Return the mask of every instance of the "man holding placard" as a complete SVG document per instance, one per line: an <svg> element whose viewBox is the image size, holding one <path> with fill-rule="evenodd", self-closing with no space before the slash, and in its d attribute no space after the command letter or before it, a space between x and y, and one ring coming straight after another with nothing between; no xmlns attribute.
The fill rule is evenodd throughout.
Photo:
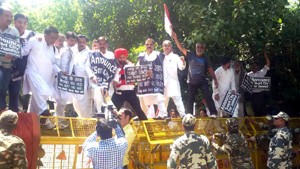
<svg viewBox="0 0 300 169"><path fill-rule="evenodd" d="M266 104L266 100L265 95L262 89L253 89L250 97L250 101L251 101L254 113L252 114L255 116L262 116L266 115L266 109L265 111ZM265 77L265 76L267 72L270 68L270 61L268 56L265 50L263 51L265 60L265 66L261 69L259 71L259 66L257 61L253 61L251 65L251 69L252 71L246 74L252 78L261 77Z"/></svg>
<svg viewBox="0 0 300 169"><path fill-rule="evenodd" d="M231 59L228 57L225 56L221 58L221 65L215 72L215 74L219 84L218 88L215 87L215 83L212 83L213 89L213 93L212 97L214 101L216 109L219 111L220 111L220 116L223 117L227 117L228 115L227 113L220 110L221 105L224 99L227 92L228 91L233 91L231 92L235 93L236 89L234 77L234 73L232 69L230 67L230 63ZM238 117L238 113L236 108L236 111L234 111L233 117Z"/></svg>
<svg viewBox="0 0 300 169"><path fill-rule="evenodd" d="M0 64L0 112L4 111L6 108L6 97L8 89L8 86L11 79L11 75L12 59L15 57L20 57L20 52L18 56L11 54L11 52L16 52L17 54L17 50L11 49L11 46L15 46L19 45L19 51L21 47L19 39L19 33L17 29L13 27L10 26L10 25L12 21L12 14L11 10L6 8L0 7L0 33L1 37ZM11 45L12 43L16 45Z"/></svg>
<svg viewBox="0 0 300 169"><path fill-rule="evenodd" d="M91 84L92 88L92 92L95 105L96 108L98 113L102 112L101 111L101 107L105 104L112 104L110 98L112 94L112 87L111 83L114 77L117 67L114 54L113 52L107 50L108 46L108 40L106 37L102 36L98 38L99 50L93 51L90 55L89 61L87 64L87 73L90 79Z"/></svg>
<svg viewBox="0 0 300 169"><path fill-rule="evenodd" d="M119 48L115 50L114 54L117 60L118 64L118 68L116 72L115 77L113 81L113 86L115 87L115 91L112 97L112 101L118 110L121 108L126 101L129 103L136 113L140 120L147 120L147 118L145 114L141 109L139 100L134 89L136 84L132 83L126 83L125 76L125 67L129 66L133 64L127 60L128 54L128 50L123 48Z"/></svg>
<svg viewBox="0 0 300 169"><path fill-rule="evenodd" d="M148 78L144 81L140 83L139 84L138 89L138 93L141 101L144 112L148 112L146 107L150 105L157 104L158 106L159 112L157 116L161 119L163 118L167 118L167 112L164 101L164 85L163 68L163 64L164 54L154 50L154 40L150 38L148 38L145 42L146 51L139 54L138 59L139 57L139 63L138 61L137 65L148 65L150 70L148 72Z"/></svg>

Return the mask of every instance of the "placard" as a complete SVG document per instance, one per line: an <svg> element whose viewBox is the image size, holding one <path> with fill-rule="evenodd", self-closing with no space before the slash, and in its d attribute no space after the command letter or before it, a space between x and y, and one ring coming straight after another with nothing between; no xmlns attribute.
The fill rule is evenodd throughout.
<svg viewBox="0 0 300 169"><path fill-rule="evenodd" d="M241 87L243 89L247 92L250 93L252 93L254 85L254 82L252 78L246 74L245 75L242 82Z"/></svg>
<svg viewBox="0 0 300 169"><path fill-rule="evenodd" d="M159 93L160 94L164 94L164 85L163 66L163 61L164 55L160 53L159 54L155 60L150 62L151 61L146 61L143 56L140 61L140 65L143 65L148 66L151 68L152 72L152 76L147 78L145 81L139 83L138 86L138 92L137 90L138 95L155 94Z"/></svg>
<svg viewBox="0 0 300 169"><path fill-rule="evenodd" d="M57 88L60 90L70 92L70 93L81 94L83 95L84 93L84 77L68 75L65 75L61 73L59 73L58 76L58 84Z"/></svg>
<svg viewBox="0 0 300 169"><path fill-rule="evenodd" d="M98 86L108 87L110 82L111 82L114 77L115 73L117 69L117 64L115 60L116 59L107 59L98 51L95 52L91 53L90 58L90 62L91 68L94 73L96 77L98 82Z"/></svg>
<svg viewBox="0 0 300 169"><path fill-rule="evenodd" d="M238 103L238 102L240 95L236 93L233 94L232 91L227 91L227 92L224 98L220 107L220 109L232 115L233 115L235 110Z"/></svg>
<svg viewBox="0 0 300 169"><path fill-rule="evenodd" d="M0 54L4 55L7 54L12 55L14 57L20 58L21 56L21 45L18 39L20 38L18 38L8 34L0 34Z"/></svg>
<svg viewBox="0 0 300 169"><path fill-rule="evenodd" d="M253 89L260 89L266 91L270 91L271 82L271 78L269 77L252 77L252 79L254 82Z"/></svg>
<svg viewBox="0 0 300 169"><path fill-rule="evenodd" d="M125 67L125 78L126 84L132 83L145 81L147 77L147 71L151 69L150 68L148 65L142 65L138 66L133 66Z"/></svg>

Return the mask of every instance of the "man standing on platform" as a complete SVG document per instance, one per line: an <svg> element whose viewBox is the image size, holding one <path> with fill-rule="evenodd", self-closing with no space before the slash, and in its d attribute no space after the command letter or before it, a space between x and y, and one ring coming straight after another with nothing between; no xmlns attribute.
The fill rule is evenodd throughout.
<svg viewBox="0 0 300 169"><path fill-rule="evenodd" d="M208 82L206 78L206 72L208 71L210 75L214 81L215 85L215 88L218 88L218 81L216 77L210 61L208 56L205 53L205 48L206 48L205 44L201 43L197 43L195 47L196 51L197 52L193 52L186 49L181 45L175 32L172 32L172 36L177 46L181 52L185 55L189 65L188 76L187 80L188 86L188 93L189 99L188 97L189 102L188 103L188 113L193 113L195 98L197 94L198 89L202 90L201 91L206 101L212 118L217 116L217 111L214 104L211 93L210 94Z"/></svg>
<svg viewBox="0 0 300 169"><path fill-rule="evenodd" d="M265 116L266 114L266 100L264 91L261 89L255 89L252 92L251 96L250 94L250 101L251 101L254 113L252 114L255 116ZM259 65L257 61L253 61L251 65L251 72L247 73L248 76L253 77L265 77L265 76L267 72L270 68L270 60L265 50L263 51L265 60L265 65L260 71L259 69Z"/></svg>
<svg viewBox="0 0 300 169"><path fill-rule="evenodd" d="M24 73L26 68L28 56L22 56L22 58L18 58L14 60L14 62L12 66L12 78L9 84L9 91L8 89L9 95L9 109L15 112L19 112L19 99L21 87L21 85L23 78ZM14 16L14 24L15 28L19 31L20 37L21 46L24 47L29 39L34 36L36 36L34 32L30 30L27 30L28 22L28 17L24 15L19 13ZM30 96L31 95L26 95L22 97L22 99L23 111L27 112Z"/></svg>
<svg viewBox="0 0 300 169"><path fill-rule="evenodd" d="M32 92L32 97L30 105L30 112L34 112L39 115L46 116L51 116L50 112L48 108L47 100L54 94L54 79L58 72L62 72L56 63L55 56L55 49L53 45L56 40L58 36L58 30L52 26L48 26L44 31L44 36L41 41L39 38L34 37L30 39L24 48L22 48L22 55L28 55L28 63L25 72L24 76L23 91L24 94L29 94L29 92ZM41 119L41 124L47 129L51 129L56 126L48 119Z"/></svg>
<svg viewBox="0 0 300 169"><path fill-rule="evenodd" d="M150 38L149 38L145 41L146 51L141 53L138 55L139 60L137 64L138 65L148 65L150 70L149 72L148 70L148 78L144 81L138 84L138 93L144 112L147 112L147 106L155 104L157 104L159 110L158 117L158 118L162 119L168 117L167 110L165 106L163 93L164 95L164 83L163 66L164 54L161 53L157 51L154 51L154 40Z"/></svg>
<svg viewBox="0 0 300 169"><path fill-rule="evenodd" d="M186 65L186 63L184 59L184 57L180 57L176 54L173 53L172 49L172 45L170 41L169 40L165 40L162 45L165 56L165 58L163 62L164 74L164 92L166 107L168 107L169 100L170 96L173 100L180 115L182 118L185 114L185 110L182 99L181 95L180 84L178 78L178 69L181 70L185 69Z"/></svg>
<svg viewBox="0 0 300 169"><path fill-rule="evenodd" d="M115 50L114 54L117 60L118 68L116 72L113 84L115 88L115 91L112 97L112 101L118 110L122 107L125 102L128 102L136 113L140 120L147 120L147 118L145 114L142 109L141 109L139 100L134 89L135 88L135 84L134 83L128 84L126 83L125 78L125 67L128 66L132 65L133 67L133 64L127 60L128 55L128 51L123 48L119 48Z"/></svg>
<svg viewBox="0 0 300 169"><path fill-rule="evenodd" d="M88 75L86 71L86 65L89 61L89 55L90 51L87 47L88 39L85 35L78 35L77 38L77 42L78 52L74 54L74 72L76 76L80 76L85 78L84 83L84 94L73 94L73 105L75 110L79 117L90 118L92 117L91 104L90 95L90 91L88 87L89 85Z"/></svg>
<svg viewBox="0 0 300 169"><path fill-rule="evenodd" d="M13 56L9 54L0 54L0 112L4 111L6 108L6 98L9 85L10 82L12 77L11 75L12 65ZM11 10L6 8L0 7L0 34L6 36L12 37L16 42L19 42L19 33L17 29L13 27L10 26L10 25L12 21L12 14Z"/></svg>
<svg viewBox="0 0 300 169"><path fill-rule="evenodd" d="M89 62L87 64L87 73L89 77L91 83L93 99L98 113L102 112L101 111L101 107L105 104L112 104L110 100L110 95L111 97L113 89L111 83L114 77L117 67L114 54L113 52L107 50L108 46L108 39L105 37L100 37L98 38L99 48L99 52L98 50L94 51L90 54Z"/></svg>

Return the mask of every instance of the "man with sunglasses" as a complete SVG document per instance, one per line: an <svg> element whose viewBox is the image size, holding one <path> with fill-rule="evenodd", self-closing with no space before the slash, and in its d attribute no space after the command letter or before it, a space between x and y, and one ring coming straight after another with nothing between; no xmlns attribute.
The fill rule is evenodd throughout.
<svg viewBox="0 0 300 169"><path fill-rule="evenodd" d="M284 168L289 169L287 168L292 168L292 150L293 152L292 145L292 135L290 131L287 126L290 119L288 115L284 112L279 112L277 115L273 116L273 124L277 129L276 134L271 138L269 146L268 158L267 165L269 169L279 169Z"/></svg>

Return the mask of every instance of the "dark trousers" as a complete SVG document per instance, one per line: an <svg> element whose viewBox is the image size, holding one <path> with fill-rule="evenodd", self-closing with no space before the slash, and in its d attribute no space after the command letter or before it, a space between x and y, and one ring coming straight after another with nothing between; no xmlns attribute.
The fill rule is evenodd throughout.
<svg viewBox="0 0 300 169"><path fill-rule="evenodd" d="M139 100L134 90L128 90L124 91L118 91L122 94L117 94L115 91L112 97L112 101L113 103L119 111L121 109L125 101L127 101L131 106L136 113L140 120L147 120L147 118L144 112L142 111Z"/></svg>
<svg viewBox="0 0 300 169"><path fill-rule="evenodd" d="M266 101L265 94L264 92L260 92L258 93L252 93L252 95L250 97L251 102L253 109L253 115L256 116L265 116L266 114Z"/></svg>
<svg viewBox="0 0 300 169"><path fill-rule="evenodd" d="M207 106L209 110L211 115L215 114L216 115L217 115L217 111L215 107L211 92L210 93L208 83L206 80L201 83L202 84L188 84L188 108L187 106L188 113L192 114L193 112L195 99L198 92L198 89L200 89L205 100L206 100Z"/></svg>
<svg viewBox="0 0 300 169"><path fill-rule="evenodd" d="M122 169L128 169L128 166L126 165L122 167L124 168Z"/></svg>
<svg viewBox="0 0 300 169"><path fill-rule="evenodd" d="M6 109L6 99L8 88L9 83L11 79L11 69L3 68L5 67L0 66L0 112Z"/></svg>
<svg viewBox="0 0 300 169"><path fill-rule="evenodd" d="M22 80L20 80L14 81L10 80L8 88L9 100L9 109L15 112L19 112L19 107L18 109L19 104L19 100L21 85Z"/></svg>

